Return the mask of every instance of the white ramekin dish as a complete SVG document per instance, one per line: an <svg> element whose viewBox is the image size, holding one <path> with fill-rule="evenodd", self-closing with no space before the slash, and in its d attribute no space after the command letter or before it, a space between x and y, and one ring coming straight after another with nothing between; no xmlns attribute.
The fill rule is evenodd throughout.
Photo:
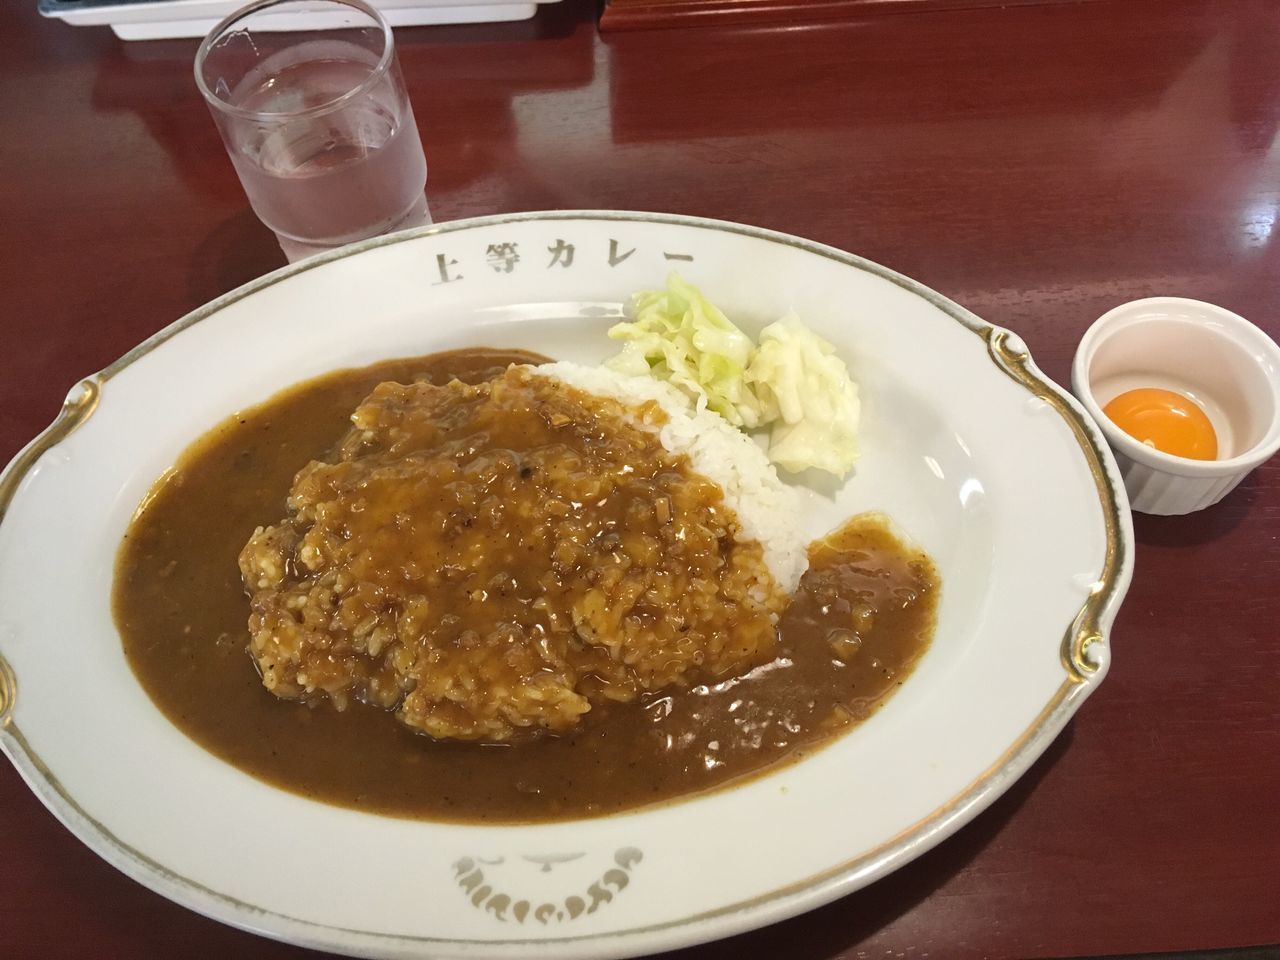
<svg viewBox="0 0 1280 960"><path fill-rule="evenodd" d="M1191 513L1217 503L1280 447L1280 347L1258 327L1233 312L1205 302L1177 297L1154 297L1122 304L1105 313L1085 333L1075 355L1072 372L1072 390L1100 427L1115 454L1133 510L1149 514L1172 515ZM1204 461L1169 455L1146 445L1119 429L1103 412L1103 407L1120 393L1141 387L1165 388L1194 398L1206 412L1218 437L1219 459Z"/></svg>

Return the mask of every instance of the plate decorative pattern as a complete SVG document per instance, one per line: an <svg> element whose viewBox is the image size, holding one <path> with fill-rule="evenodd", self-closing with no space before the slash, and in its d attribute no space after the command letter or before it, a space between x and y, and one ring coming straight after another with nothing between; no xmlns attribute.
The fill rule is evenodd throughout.
<svg viewBox="0 0 1280 960"><path fill-rule="evenodd" d="M1105 651L1096 645L1106 643L1103 621L1108 609L1118 601L1117 592L1123 588L1119 572L1121 561L1121 503L1110 497L1109 508L1104 513L1107 547L1104 566L1079 613L1065 633L1062 648L1062 660L1072 680L1082 682L1098 670ZM1007 331L991 328L983 332L993 359L1004 372L1058 412L1071 428L1097 485L1100 499L1108 503L1108 487L1111 482L1101 450L1093 443L1084 423L1059 391L1048 384L1030 365L1030 354L1019 338Z"/></svg>
<svg viewBox="0 0 1280 960"><path fill-rule="evenodd" d="M629 885L631 871L644 857L639 849L627 847L615 851L609 864L581 894L571 893L556 902L546 901L536 904L527 899L516 899L501 887L500 868L507 860L501 856L491 859L463 857L453 865L457 883L474 906L502 922L513 921L520 925L527 919L545 925L555 922L571 921L581 916L593 914L604 905L609 903ZM571 862L583 857L584 853L525 855L519 859L538 864L543 873L550 873L555 865Z"/></svg>
<svg viewBox="0 0 1280 960"><path fill-rule="evenodd" d="M153 890L216 919L290 942L363 956L588 958L648 953L725 936L794 915L864 886L935 845L986 807L1036 759L1108 671L1110 627L1132 574L1133 537L1122 485L1099 431L1069 395L1039 373L1022 341L906 277L842 251L772 231L675 215L585 211L490 216L379 238L287 267L184 316L73 390L58 417L0 476L0 746L48 808L96 853ZM731 789L623 815L530 827L439 824L384 818L310 802L261 784L190 743L152 707L125 664L109 612L110 566L120 535L149 485L203 429L292 382L344 366L464 345L519 346L589 363L610 351L604 333L630 291L659 284L669 269L679 269L737 317L765 323L792 305L848 358L864 390L864 460L845 488L809 492L806 523L815 537L855 511L882 508L936 559L944 579L937 638L908 683L866 723L805 761ZM159 758L168 772L139 796L131 771ZM75 583L76 594L56 599L54 581Z"/></svg>

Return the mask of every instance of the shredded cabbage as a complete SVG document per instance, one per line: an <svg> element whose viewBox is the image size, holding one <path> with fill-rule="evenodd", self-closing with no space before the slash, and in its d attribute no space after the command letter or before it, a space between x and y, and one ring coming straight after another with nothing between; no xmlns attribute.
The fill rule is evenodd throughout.
<svg viewBox="0 0 1280 960"><path fill-rule="evenodd" d="M834 347L805 326L793 312L761 330L759 346L748 369L748 377L755 382L757 392L769 398L770 405L779 412L772 422L768 452L770 460L792 473L812 467L842 476L849 471L858 457L856 433L860 417L860 402L857 387L849 376L845 363L836 355Z"/></svg>
<svg viewBox="0 0 1280 960"><path fill-rule="evenodd" d="M745 372L756 345L693 286L674 273L669 277L667 290L638 293L633 302L634 321L617 324L609 332L610 337L624 341L623 351L605 364L620 373L635 375L647 374L672 383L734 425L751 429L762 425L759 402L745 380Z"/></svg>
<svg viewBox="0 0 1280 960"><path fill-rule="evenodd" d="M704 406L743 430L770 427L769 459L790 472L797 472L814 467L843 477L857 459L856 433L860 412L857 388L831 345L808 329L793 312L762 330L758 346L696 288L672 272L666 290L637 293L632 306L633 319L610 328L609 337L623 341L622 352L605 363L609 368L628 375L648 375L671 383Z"/></svg>

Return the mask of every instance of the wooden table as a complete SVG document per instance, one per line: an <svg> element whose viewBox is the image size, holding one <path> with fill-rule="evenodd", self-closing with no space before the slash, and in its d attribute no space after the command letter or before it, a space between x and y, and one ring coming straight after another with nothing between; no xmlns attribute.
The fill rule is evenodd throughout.
<svg viewBox="0 0 1280 960"><path fill-rule="evenodd" d="M1086 326L1112 304L1151 294L1179 294L1222 303L1280 337L1280 8L1267 0L1200 2L1129 0L871 17L843 24L622 33L601 41L589 3L567 0L528 24L402 31L400 55L428 150L432 207L438 219L535 208L640 208L714 216L785 230L854 251L907 273L1025 337L1045 371L1066 384L1072 350ZM1113 635L1113 673L1044 757L1001 801L947 843L868 890L768 930L680 954L687 958L907 958L1048 957L1280 943L1280 458L1258 471L1219 506L1186 518L1137 517L1137 574ZM190 76L194 42L123 45L106 32L40 21L25 0L0 18L0 325L0 461L51 420L67 387L194 306L284 263L270 235L253 217ZM6 957L302 957L305 951L253 938L186 912L123 877L70 837L4 765L0 772L0 950Z"/></svg>

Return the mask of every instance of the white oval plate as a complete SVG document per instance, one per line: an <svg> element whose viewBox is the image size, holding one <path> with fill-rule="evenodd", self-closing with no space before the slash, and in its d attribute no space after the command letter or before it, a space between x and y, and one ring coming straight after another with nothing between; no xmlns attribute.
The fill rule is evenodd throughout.
<svg viewBox="0 0 1280 960"><path fill-rule="evenodd" d="M938 843L992 802L1041 752L1107 672L1107 634L1132 572L1132 533L1123 488L1101 435L1072 398L1039 374L1020 341L909 279L853 255L777 233L708 220L651 214L572 212L481 218L378 239L280 270L193 312L75 388L58 420L12 462L0 482L1 747L52 812L99 855L156 892L218 920L283 940L358 955L397 957L595 957L635 955L718 938L799 913L862 887ZM630 292L659 285L674 266L747 327L756 329L793 307L846 358L864 396L863 457L850 481L809 491L806 524L815 537L856 512L881 509L936 559L944 585L935 640L910 679L876 715L810 759L734 788L620 816L536 826L462 826L379 817L318 803L266 785L208 754L164 719L130 672L109 609L115 550L140 499L190 442L228 415L300 380L342 367L467 345L528 347L563 359L594 363L614 351L604 332Z"/></svg>

